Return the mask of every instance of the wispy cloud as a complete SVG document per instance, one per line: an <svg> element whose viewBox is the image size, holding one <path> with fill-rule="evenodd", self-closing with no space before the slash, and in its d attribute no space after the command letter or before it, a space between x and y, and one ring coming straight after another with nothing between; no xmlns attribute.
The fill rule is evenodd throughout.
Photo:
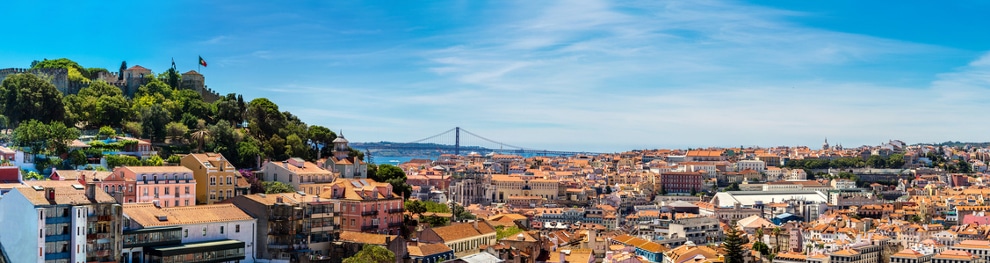
<svg viewBox="0 0 990 263"><path fill-rule="evenodd" d="M456 126L515 145L576 150L622 150L627 148L800 144L826 137L853 146L897 138L913 142L979 139L981 107L990 72L990 57L984 56L958 68L943 69L941 73L911 68L950 53L957 57L970 54L949 48L810 27L793 21L816 15L719 0L679 1L498 1L475 19L457 20L451 29L390 16L355 19L361 24L291 12L263 18L259 27L225 35L215 47L228 54L219 62L248 68L250 63L279 64L278 72L255 71L277 77L278 82L248 83L308 122L357 132L348 137L356 141L412 141ZM905 74L924 81L907 83L874 75L899 77ZM366 21L385 21L386 25Z"/></svg>
<svg viewBox="0 0 990 263"><path fill-rule="evenodd" d="M473 111L451 112L451 119L483 118L475 122L498 134L524 130L526 135L512 137L520 144L562 144L568 140L589 147L609 148L613 145L657 144L679 146L709 143L714 145L795 143L825 136L845 137L854 144L890 139L937 140L947 135L945 128L925 126L933 119L963 106L953 105L909 109L906 102L924 105L934 95L946 96L940 86L987 81L978 61L959 72L946 74L929 89L907 89L853 79L820 79L815 71L842 71L845 66L889 60L898 56L945 52L945 48L805 27L787 22L789 18L809 15L799 13L718 1L652 2L616 6L604 1L587 1L577 4L565 1L538 7L512 8L532 15L506 15L514 21L496 21L483 28L471 29L475 34L459 34L455 45L424 52L429 71L452 82L475 87L469 92L457 88L446 101L450 108L469 108ZM589 137L605 137L607 142L579 142ZM525 129L523 123L543 123ZM496 128L482 123L499 123Z"/></svg>

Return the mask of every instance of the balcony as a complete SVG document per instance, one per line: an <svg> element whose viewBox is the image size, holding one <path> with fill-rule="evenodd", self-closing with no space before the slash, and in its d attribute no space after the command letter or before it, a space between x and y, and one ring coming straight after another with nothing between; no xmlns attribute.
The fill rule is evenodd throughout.
<svg viewBox="0 0 990 263"><path fill-rule="evenodd" d="M367 226L362 226L361 229L362 232L366 232L378 230L380 228L376 225L371 225Z"/></svg>
<svg viewBox="0 0 990 263"><path fill-rule="evenodd" d="M392 222L394 223L389 223L388 226L390 228L400 227L404 225L403 224L402 222Z"/></svg>
<svg viewBox="0 0 990 263"><path fill-rule="evenodd" d="M378 211L377 210L373 210L371 211L364 211L361 213L363 217L364 216L374 216L378 215Z"/></svg>
<svg viewBox="0 0 990 263"><path fill-rule="evenodd" d="M402 208L393 208L388 210L388 213L392 214L397 213L403 213L404 211L404 209Z"/></svg>
<svg viewBox="0 0 990 263"><path fill-rule="evenodd" d="M277 244L269 244L266 246L270 249L288 249L289 247L289 245L287 244L279 244L275 243Z"/></svg>

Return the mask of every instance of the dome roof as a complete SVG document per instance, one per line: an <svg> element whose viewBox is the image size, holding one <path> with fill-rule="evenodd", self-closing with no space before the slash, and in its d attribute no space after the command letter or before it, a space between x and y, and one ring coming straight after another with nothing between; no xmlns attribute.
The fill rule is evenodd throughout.
<svg viewBox="0 0 990 263"><path fill-rule="evenodd" d="M348 143L348 139L347 141L343 136L337 138L332 141L334 143Z"/></svg>

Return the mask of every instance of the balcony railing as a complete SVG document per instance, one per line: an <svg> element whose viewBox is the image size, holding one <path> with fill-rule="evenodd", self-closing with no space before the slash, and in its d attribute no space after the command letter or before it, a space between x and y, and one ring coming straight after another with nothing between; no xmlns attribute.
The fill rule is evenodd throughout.
<svg viewBox="0 0 990 263"><path fill-rule="evenodd" d="M378 229L379 227L375 225L371 225L367 226L362 226L361 229L362 232L373 231Z"/></svg>
<svg viewBox="0 0 990 263"><path fill-rule="evenodd" d="M288 249L289 247L289 245L287 244L279 244L275 243L277 244L268 244L268 246L267 247L271 249Z"/></svg>
<svg viewBox="0 0 990 263"><path fill-rule="evenodd" d="M401 222L391 222L393 223L389 223L388 226L389 228L400 227L404 224Z"/></svg>
<svg viewBox="0 0 990 263"><path fill-rule="evenodd" d="M389 208L388 213L403 213L404 211L404 209L402 208L392 208L394 209L390 209Z"/></svg>
<svg viewBox="0 0 990 263"><path fill-rule="evenodd" d="M371 216L378 215L378 211L376 210L373 210L369 211L364 211L362 212L362 216Z"/></svg>

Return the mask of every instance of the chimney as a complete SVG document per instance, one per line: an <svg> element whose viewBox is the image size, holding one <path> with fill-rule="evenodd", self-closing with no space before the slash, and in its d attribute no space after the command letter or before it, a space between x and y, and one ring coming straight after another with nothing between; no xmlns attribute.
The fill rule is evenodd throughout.
<svg viewBox="0 0 990 263"><path fill-rule="evenodd" d="M472 226L476 229L479 229L478 223L479 219L475 219L472 224L474 225Z"/></svg>
<svg viewBox="0 0 990 263"><path fill-rule="evenodd" d="M155 207L157 208L161 208L159 200L153 200L153 202L152 202Z"/></svg>
<svg viewBox="0 0 990 263"><path fill-rule="evenodd" d="M95 200L96 198L96 187L95 183L89 182L87 182L86 185L85 190L85 194L88 199Z"/></svg>
<svg viewBox="0 0 990 263"><path fill-rule="evenodd" d="M559 263L566 263L566 253L564 251L566 250L560 250L559 253Z"/></svg>
<svg viewBox="0 0 990 263"><path fill-rule="evenodd" d="M55 189L53 188L45 188L46 195L46 199L49 201L55 201Z"/></svg>

